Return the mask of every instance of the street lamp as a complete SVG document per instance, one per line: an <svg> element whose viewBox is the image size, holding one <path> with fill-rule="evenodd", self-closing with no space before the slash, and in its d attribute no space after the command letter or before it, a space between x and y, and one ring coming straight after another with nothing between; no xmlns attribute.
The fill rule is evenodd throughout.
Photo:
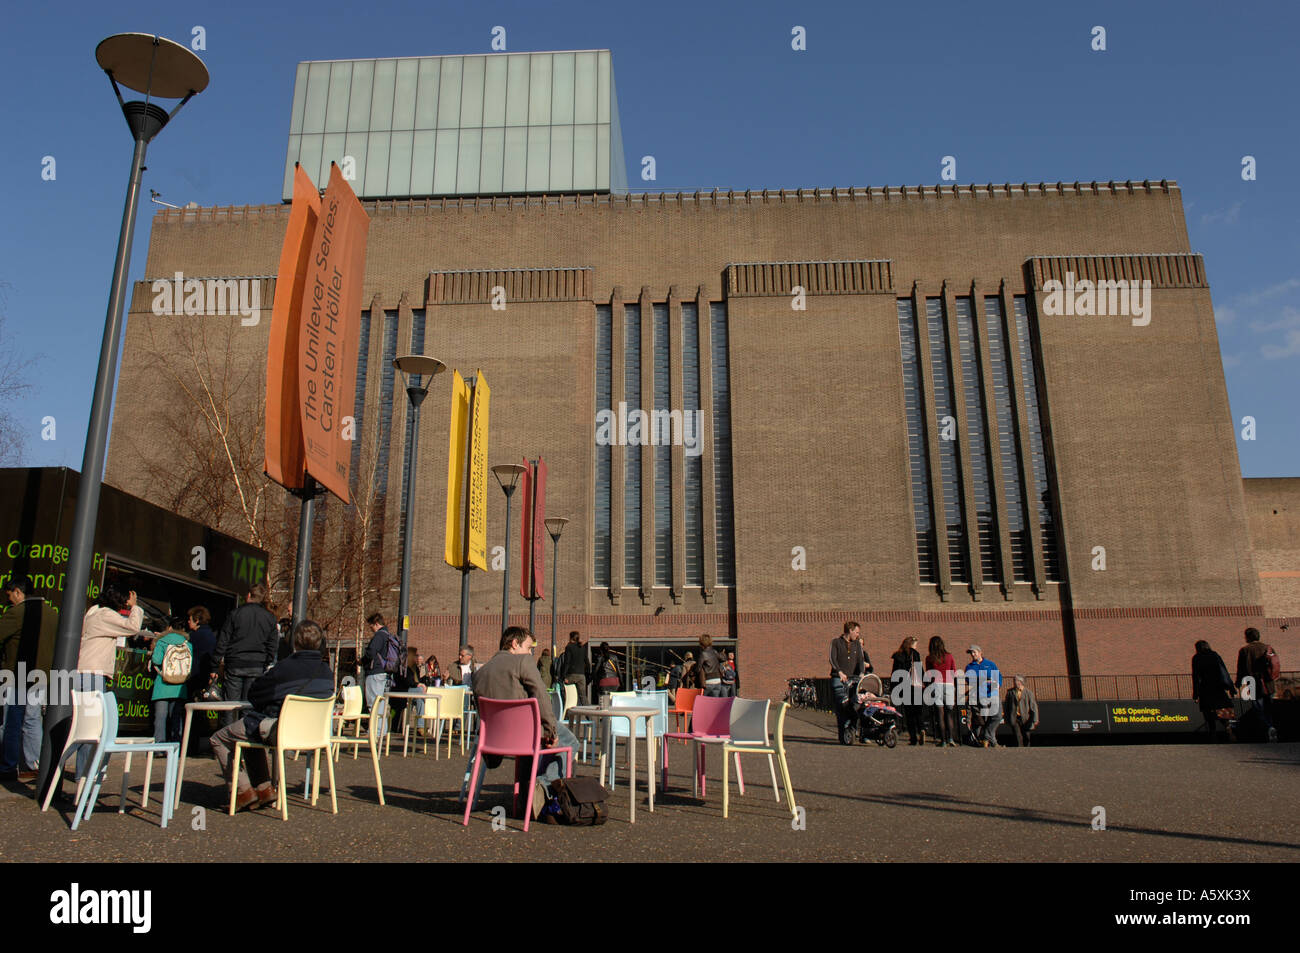
<svg viewBox="0 0 1300 953"><path fill-rule="evenodd" d="M505 541L505 550L504 559L505 565L503 587L501 628L503 633L508 625L508 604L510 588L510 524L511 500L520 476L525 472L525 467L518 464L503 464L492 467L491 469L506 497Z"/></svg>
<svg viewBox="0 0 1300 953"><path fill-rule="evenodd" d="M399 672L405 669L409 632L408 625L415 497L415 476L417 460L420 406L428 393L428 387L433 377L445 369L445 364L435 359L421 355L408 355L392 360L393 367L402 373L412 412L407 466L404 475L404 501L403 546L399 603L400 646L399 659Z"/></svg>
<svg viewBox="0 0 1300 953"><path fill-rule="evenodd" d="M553 541L553 561L551 628L551 657L553 661L556 656L556 630L558 607L558 598L556 589L558 574L558 542L565 525L570 521L566 518L550 517L544 520L545 526Z"/></svg>
<svg viewBox="0 0 1300 953"><path fill-rule="evenodd" d="M210 74L190 48L152 34L126 33L111 36L99 42L95 54L98 65L107 73L135 143L119 237L76 502L64 597L52 665L55 671L74 671L80 644L83 609L89 581L121 333L129 262L147 145L192 97L207 88ZM71 716L71 707L50 694L37 789L44 793L53 760L51 734L64 729ZM181 100L170 112L149 100L153 97ZM143 100L124 101L122 87L145 95Z"/></svg>

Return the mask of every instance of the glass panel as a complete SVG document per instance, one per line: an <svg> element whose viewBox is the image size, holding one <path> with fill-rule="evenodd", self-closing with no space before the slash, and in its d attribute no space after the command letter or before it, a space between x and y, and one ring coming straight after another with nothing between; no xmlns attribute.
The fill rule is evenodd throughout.
<svg viewBox="0 0 1300 953"><path fill-rule="evenodd" d="M574 158L573 154L574 130L572 126L552 127L549 182L546 191L570 191L573 187L573 170Z"/></svg>
<svg viewBox="0 0 1300 953"><path fill-rule="evenodd" d="M504 165L502 192L517 193L525 191L526 185L527 161L527 126L507 127L505 131Z"/></svg>
<svg viewBox="0 0 1300 953"><path fill-rule="evenodd" d="M1013 303L1022 373L1022 390L1025 401L1030 440L1031 462L1035 485L1034 497L1037 507L1040 524L1040 537L1046 580L1059 581L1059 567L1050 484L1048 478L1048 464L1042 426L1042 417L1036 378L1036 364L1025 296L1014 296Z"/></svg>
<svg viewBox="0 0 1300 953"><path fill-rule="evenodd" d="M350 132L345 136L344 153L345 158L350 156L354 163L354 178L349 181L356 192L360 183L364 182L366 163L368 139L368 134L360 132Z"/></svg>
<svg viewBox="0 0 1300 953"><path fill-rule="evenodd" d="M419 61L412 59L397 60L392 128L396 130L409 130L415 128L414 120Z"/></svg>
<svg viewBox="0 0 1300 953"><path fill-rule="evenodd" d="M324 128L326 132L345 132L349 103L352 65L350 61L332 63Z"/></svg>
<svg viewBox="0 0 1300 953"><path fill-rule="evenodd" d="M480 128L461 129L459 143L459 153L456 180L456 192L461 193L473 193L478 187L482 132Z"/></svg>
<svg viewBox="0 0 1300 953"><path fill-rule="evenodd" d="M654 304L653 309L653 367L654 371L653 390L654 397L651 438L654 447L655 575L655 586L671 586L673 566L672 557L672 478L671 451L674 440L681 441L682 433L674 432L670 396L669 309L667 304Z"/></svg>
<svg viewBox="0 0 1300 953"><path fill-rule="evenodd" d="M1004 315L1000 296L986 296L984 300L986 329L989 341L990 369L994 391L993 397L998 427L999 462L1004 486L1005 510L1011 545L1014 581L1019 582L1031 581L1032 567L1028 522L1020 464L1020 448L1016 431L1014 398L1010 381L1010 356L1004 325Z"/></svg>
<svg viewBox="0 0 1300 953"><path fill-rule="evenodd" d="M629 439L625 448L624 524L624 586L640 588L642 576L641 544L642 540L641 477L641 444ZM624 399L627 405L628 429L632 431L631 414L641 407L641 311L639 305L625 305L625 339L624 343L625 385Z"/></svg>
<svg viewBox="0 0 1300 953"><path fill-rule="evenodd" d="M434 163L436 138L437 134L434 130L422 130L414 133L412 149L411 195L416 196L430 195L434 193Z"/></svg>
<svg viewBox="0 0 1300 953"><path fill-rule="evenodd" d="M305 108L302 129L303 133L316 133L323 132L325 123L325 114L329 88L330 63L310 63Z"/></svg>
<svg viewBox="0 0 1300 953"><path fill-rule="evenodd" d="M507 56L508 70L507 79L506 126L527 125L529 96L530 55L525 54Z"/></svg>
<svg viewBox="0 0 1300 953"><path fill-rule="evenodd" d="M296 71L292 105L291 110L291 134L300 134L302 130L307 88L309 63L299 63Z"/></svg>
<svg viewBox="0 0 1300 953"><path fill-rule="evenodd" d="M552 58L552 78L551 101L552 105L551 124L556 125L572 124L574 112L574 53L555 53Z"/></svg>
<svg viewBox="0 0 1300 953"><path fill-rule="evenodd" d="M482 122L485 127L503 126L505 124L506 84L508 57L500 55L486 57Z"/></svg>
<svg viewBox="0 0 1300 953"><path fill-rule="evenodd" d="M591 191L597 188L596 166L597 158L596 127L592 125L574 127L572 189L582 191Z"/></svg>
<svg viewBox="0 0 1300 953"><path fill-rule="evenodd" d="M328 182L330 161L337 163L342 167L343 163L345 136L342 132L335 134L328 134L323 137L323 148L321 164L322 172L322 185Z"/></svg>
<svg viewBox="0 0 1300 953"><path fill-rule="evenodd" d="M448 57L441 60L438 115L437 120L439 129L455 128L459 125L460 117L462 62L462 57Z"/></svg>
<svg viewBox="0 0 1300 953"><path fill-rule="evenodd" d="M934 406L935 424L939 429L939 457L951 581L955 583L968 581L960 464L957 452L957 439L945 436L950 417L955 422L955 401L953 397L949 364L950 356L942 298L926 298L927 321L935 402Z"/></svg>
<svg viewBox="0 0 1300 953"><path fill-rule="evenodd" d="M926 420L921 398L919 338L913 304L910 299L898 299L897 304L907 427L919 579L922 584L937 583L936 548L930 496L931 485L927 449Z"/></svg>
<svg viewBox="0 0 1300 953"><path fill-rule="evenodd" d="M368 141L366 173L362 195L375 196L385 195L387 189L387 178L389 162L389 146L391 133L384 131L369 133Z"/></svg>
<svg viewBox="0 0 1300 953"><path fill-rule="evenodd" d="M460 126L464 128L482 127L483 106L485 62L482 56L464 57L461 103Z"/></svg>
<svg viewBox="0 0 1300 953"><path fill-rule="evenodd" d="M549 157L551 129L545 126L529 126L528 131L528 149L527 190L533 192L546 192L549 182Z"/></svg>
<svg viewBox="0 0 1300 953"><path fill-rule="evenodd" d="M551 111L552 55L547 53L536 53L531 55L530 70L528 122L529 126L545 126L551 123Z"/></svg>
<svg viewBox="0 0 1300 953"><path fill-rule="evenodd" d="M433 193L439 195L451 194L455 192L458 144L459 130L438 130L435 153Z"/></svg>
<svg viewBox="0 0 1300 953"><path fill-rule="evenodd" d="M714 444L714 471L716 502L716 526L717 586L735 586L734 519L733 515L728 326L727 308L725 303L710 303Z"/></svg>
<svg viewBox="0 0 1300 953"><path fill-rule="evenodd" d="M390 195L409 195L412 161L412 142L414 133L410 131L395 131L392 135L389 157L388 180L385 192Z"/></svg>
<svg viewBox="0 0 1300 953"><path fill-rule="evenodd" d="M301 137L301 146L299 161L304 171L319 188L324 187L326 180L322 175L323 135L305 135Z"/></svg>
<svg viewBox="0 0 1300 953"><path fill-rule="evenodd" d="M480 162L479 185L477 191L487 194L496 194L502 191L504 161L504 142L506 130L499 127L483 129L482 153Z"/></svg>
<svg viewBox="0 0 1300 953"><path fill-rule="evenodd" d="M439 61L432 58L419 59L415 120L415 128L425 130L437 128L437 123L439 88Z"/></svg>
<svg viewBox="0 0 1300 953"><path fill-rule="evenodd" d="M611 186L610 125L601 125L596 127L597 139L597 145L595 171L596 175L595 189L603 191L609 190Z"/></svg>
<svg viewBox="0 0 1300 953"><path fill-rule="evenodd" d="M607 588L610 584L611 485L612 449L609 440L596 445L594 535L593 546L593 585ZM596 308L596 342L595 405L598 411L612 409L611 395L612 387L612 307L599 304Z"/></svg>
<svg viewBox="0 0 1300 953"><path fill-rule="evenodd" d="M294 167L299 158L301 146L301 135L290 135L286 160L282 194L285 199L291 199L294 179Z"/></svg>
<svg viewBox="0 0 1300 953"><path fill-rule="evenodd" d="M597 53L593 52L576 53L574 84L575 94L574 114L573 121L578 124L597 122L597 101L599 91L597 77Z"/></svg>
<svg viewBox="0 0 1300 953"><path fill-rule="evenodd" d="M684 486L685 522L685 586L704 586L704 547L702 465L701 428L699 322L697 304L691 302L682 304L683 432L685 448Z"/></svg>
<svg viewBox="0 0 1300 953"><path fill-rule="evenodd" d="M393 103L396 81L396 60L380 60L375 63L375 68L372 95L371 117L369 126L370 130L390 130L392 126Z"/></svg>
<svg viewBox="0 0 1300 953"><path fill-rule="evenodd" d="M374 63L370 61L357 61L353 65L350 99L347 127L347 131L367 131L370 127L370 119L373 85Z"/></svg>
<svg viewBox="0 0 1300 953"><path fill-rule="evenodd" d="M997 582L1001 577L999 567L1000 546L995 523L994 483L989 454L984 399L974 317L974 303L971 297L958 297L955 302L963 387L966 408L965 433L971 468L972 489L975 505L982 579L987 582Z"/></svg>
<svg viewBox="0 0 1300 953"><path fill-rule="evenodd" d="M600 51L598 55L597 80L597 106L596 121L600 123L609 123L611 119L611 85L612 68L611 55L609 51Z"/></svg>

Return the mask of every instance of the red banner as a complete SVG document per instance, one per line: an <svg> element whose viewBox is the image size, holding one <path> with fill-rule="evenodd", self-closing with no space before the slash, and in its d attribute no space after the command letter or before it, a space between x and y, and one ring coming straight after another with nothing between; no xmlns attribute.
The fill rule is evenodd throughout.
<svg viewBox="0 0 1300 953"><path fill-rule="evenodd" d="M295 165L293 197L279 264L273 304L267 362L265 471L270 478L288 489L301 489L304 484L306 465L298 397L298 342L303 295L310 258L311 244L321 206L318 191L305 172Z"/></svg>
<svg viewBox="0 0 1300 953"><path fill-rule="evenodd" d="M525 457L522 489L524 501L524 510L521 529L521 569L520 592L524 599L544 599L544 564L546 531L544 526L546 466L543 460L539 460L535 469Z"/></svg>
<svg viewBox="0 0 1300 953"><path fill-rule="evenodd" d="M365 212L337 165L333 164L310 248L310 257L302 299L301 325L298 337L299 401L307 472L346 504L350 502L349 471L357 424L347 427L343 419L353 414L368 222Z"/></svg>

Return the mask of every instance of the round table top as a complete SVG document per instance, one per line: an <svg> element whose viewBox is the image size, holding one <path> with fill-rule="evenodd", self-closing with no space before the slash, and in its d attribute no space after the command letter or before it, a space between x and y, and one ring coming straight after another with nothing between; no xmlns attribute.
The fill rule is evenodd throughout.
<svg viewBox="0 0 1300 953"><path fill-rule="evenodd" d="M388 691L383 693L384 697L414 699L428 699L432 700L437 697L428 694L424 692L404 691Z"/></svg>
<svg viewBox="0 0 1300 953"><path fill-rule="evenodd" d="M599 717L634 716L640 717L649 716L656 716L663 713L657 708L633 707L603 708L596 706L574 706L566 710L566 717L569 712L585 715L591 715Z"/></svg>
<svg viewBox="0 0 1300 953"><path fill-rule="evenodd" d="M252 707L251 703L247 701L225 700L214 701L206 700L202 700L187 703L185 707L191 710L210 710L214 711L229 710L235 710L246 707Z"/></svg>

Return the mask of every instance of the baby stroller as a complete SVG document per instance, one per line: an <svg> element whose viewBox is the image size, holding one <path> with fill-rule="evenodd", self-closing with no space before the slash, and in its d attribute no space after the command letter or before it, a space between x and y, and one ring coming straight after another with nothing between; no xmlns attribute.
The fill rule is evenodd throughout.
<svg viewBox="0 0 1300 953"><path fill-rule="evenodd" d="M840 740L842 744L851 745L855 737L862 742L872 741L892 749L896 746L903 717L888 701L881 678L873 674L867 674L859 680L855 691L851 692L845 703L852 713L843 726Z"/></svg>

